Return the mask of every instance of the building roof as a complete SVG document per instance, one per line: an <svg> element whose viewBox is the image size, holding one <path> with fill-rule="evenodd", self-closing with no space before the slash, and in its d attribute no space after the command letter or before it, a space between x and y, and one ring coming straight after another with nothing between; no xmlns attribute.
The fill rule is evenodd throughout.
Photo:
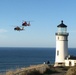
<svg viewBox="0 0 76 75"><path fill-rule="evenodd" d="M76 60L76 56L70 55L65 58L66 60L67 58L72 60Z"/></svg>
<svg viewBox="0 0 76 75"><path fill-rule="evenodd" d="M63 28L68 26L64 24L62 19L61 24L60 24L56 27L63 27Z"/></svg>

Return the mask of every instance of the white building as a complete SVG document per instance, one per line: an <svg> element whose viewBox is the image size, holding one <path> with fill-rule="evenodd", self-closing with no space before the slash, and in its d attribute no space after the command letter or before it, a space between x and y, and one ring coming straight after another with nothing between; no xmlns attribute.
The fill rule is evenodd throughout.
<svg viewBox="0 0 76 75"><path fill-rule="evenodd" d="M69 56L65 58L65 66L76 66L76 56L74 56L70 55L72 56L68 55Z"/></svg>
<svg viewBox="0 0 76 75"><path fill-rule="evenodd" d="M55 62L54 66L74 66L76 63L76 59L75 61L76 57L72 56L71 57L68 53L68 37L69 33L67 33L67 27L63 22L63 21L60 22L62 23L57 26L58 28L58 30L55 35L56 35L56 49Z"/></svg>

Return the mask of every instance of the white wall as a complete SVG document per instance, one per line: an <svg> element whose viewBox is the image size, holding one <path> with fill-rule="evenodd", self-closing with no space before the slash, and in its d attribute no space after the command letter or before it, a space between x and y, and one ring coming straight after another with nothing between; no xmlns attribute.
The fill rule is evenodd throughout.
<svg viewBox="0 0 76 75"><path fill-rule="evenodd" d="M75 66L76 60L65 60L65 66ZM68 64L71 62L71 65Z"/></svg>
<svg viewBox="0 0 76 75"><path fill-rule="evenodd" d="M68 56L68 42L67 38L69 37L65 36L62 36L56 35L56 55L55 62L65 62L65 57ZM57 53L59 50L59 55L57 55Z"/></svg>

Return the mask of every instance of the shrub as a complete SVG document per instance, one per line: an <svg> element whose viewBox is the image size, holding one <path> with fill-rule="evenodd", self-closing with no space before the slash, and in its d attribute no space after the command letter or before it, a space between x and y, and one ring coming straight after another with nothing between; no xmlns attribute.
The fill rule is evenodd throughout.
<svg viewBox="0 0 76 75"><path fill-rule="evenodd" d="M38 71L36 70L32 70L34 71L30 71L30 72L26 74L29 75L44 75L42 74Z"/></svg>
<svg viewBox="0 0 76 75"><path fill-rule="evenodd" d="M76 75L76 66L72 67L67 71L66 75Z"/></svg>
<svg viewBox="0 0 76 75"><path fill-rule="evenodd" d="M45 74L49 74L58 73L56 70L50 69L47 68L45 72L43 73Z"/></svg>

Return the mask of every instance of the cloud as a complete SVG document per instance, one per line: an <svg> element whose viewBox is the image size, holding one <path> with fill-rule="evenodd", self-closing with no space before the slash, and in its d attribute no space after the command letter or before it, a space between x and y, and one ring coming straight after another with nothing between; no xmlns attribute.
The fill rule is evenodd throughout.
<svg viewBox="0 0 76 75"><path fill-rule="evenodd" d="M0 29L0 33L4 33L8 31L5 29Z"/></svg>

